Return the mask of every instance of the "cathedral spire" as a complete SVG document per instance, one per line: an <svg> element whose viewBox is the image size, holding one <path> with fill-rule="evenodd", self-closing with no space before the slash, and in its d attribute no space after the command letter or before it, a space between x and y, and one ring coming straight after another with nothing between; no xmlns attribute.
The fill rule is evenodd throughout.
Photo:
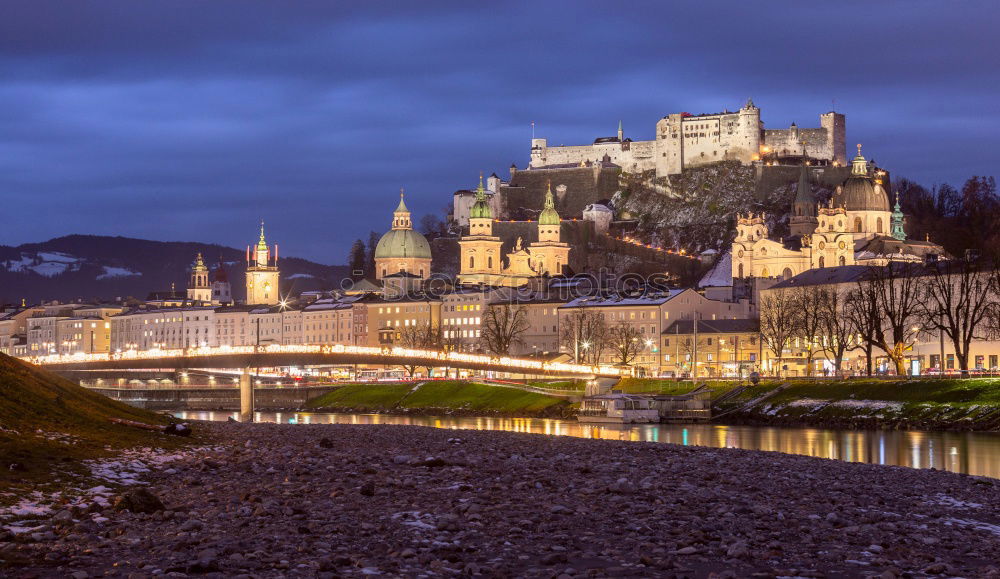
<svg viewBox="0 0 1000 579"><path fill-rule="evenodd" d="M394 215L392 229L397 230L412 229L412 225L411 214L404 202L404 196L405 192L404 188L400 188L400 198L398 206L394 211Z"/></svg>
<svg viewBox="0 0 1000 579"><path fill-rule="evenodd" d="M547 185L547 191L544 200L543 209L539 215L538 222L539 226L554 225L560 225L560 217L555 209L554 198L551 189L551 182L549 181Z"/></svg>
<svg viewBox="0 0 1000 579"><path fill-rule="evenodd" d="M486 194L483 182L482 172L480 172L480 177L478 186L475 195L475 201L470 210L470 219L476 218L481 219L492 219L492 213L486 198Z"/></svg>
<svg viewBox="0 0 1000 579"><path fill-rule="evenodd" d="M260 226L260 234L258 244L258 249L262 248L267 249L267 243L265 237L264 225L264 221L265 220L261 219Z"/></svg>

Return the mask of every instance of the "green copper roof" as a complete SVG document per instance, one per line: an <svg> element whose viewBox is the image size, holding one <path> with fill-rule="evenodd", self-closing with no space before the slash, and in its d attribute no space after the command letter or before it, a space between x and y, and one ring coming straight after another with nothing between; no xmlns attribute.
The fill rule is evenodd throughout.
<svg viewBox="0 0 1000 579"><path fill-rule="evenodd" d="M904 214L902 213L899 201L899 192L897 191L896 196L896 200L891 217L891 234L893 238L901 241L905 241L906 237L904 226Z"/></svg>
<svg viewBox="0 0 1000 579"><path fill-rule="evenodd" d="M410 229L393 229L384 234L377 244L375 252L375 258L389 258L393 259L404 258L412 258L431 259L431 249L425 237L421 234Z"/></svg>
<svg viewBox="0 0 1000 579"><path fill-rule="evenodd" d="M554 201L551 189L551 185L549 184L544 203L544 207L538 218L538 225L559 225L561 220L559 215L554 207Z"/></svg>
<svg viewBox="0 0 1000 579"><path fill-rule="evenodd" d="M400 191L400 200L398 205L396 209L395 208L395 213L399 213L404 212L408 213L409 211L404 202L404 194L402 188Z"/></svg>
<svg viewBox="0 0 1000 579"><path fill-rule="evenodd" d="M262 219L260 227L260 235L259 240L257 246L258 251L262 250L265 251L267 250L267 243L265 239L264 228L264 223Z"/></svg>
<svg viewBox="0 0 1000 579"><path fill-rule="evenodd" d="M485 191L482 179L482 174L480 174L480 180L476 192L476 200L470 211L470 218L479 218L492 219L492 214L485 196Z"/></svg>

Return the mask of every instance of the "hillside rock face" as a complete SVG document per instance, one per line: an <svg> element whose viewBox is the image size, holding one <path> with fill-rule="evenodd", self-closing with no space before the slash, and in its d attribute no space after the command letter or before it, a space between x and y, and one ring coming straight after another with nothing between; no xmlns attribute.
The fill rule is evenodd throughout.
<svg viewBox="0 0 1000 579"><path fill-rule="evenodd" d="M622 190L613 199L618 215L630 216L636 220L636 235L643 239L695 253L709 249L724 250L730 246L738 213L767 213L771 236L778 238L788 235L787 219L799 174L799 167L762 167L746 166L734 160L690 169L666 182L652 184L646 175L622 175ZM821 167L812 171L811 181L814 194L821 203L827 201L835 188L847 175L850 169L841 167Z"/></svg>
<svg viewBox="0 0 1000 579"><path fill-rule="evenodd" d="M245 251L213 244L186 242L163 242L119 237L71 235L39 243L24 244L16 247L0 246L0 303L21 301L36 302L43 299L70 300L80 298L87 300L132 296L142 299L152 291L170 291L172 283L177 291L183 293L189 277L189 269L197 253L202 253L213 271L221 260L232 285L234 299L243 299L245 291L243 274ZM334 287L348 273L346 266L328 266L296 258L281 258L282 293Z"/></svg>

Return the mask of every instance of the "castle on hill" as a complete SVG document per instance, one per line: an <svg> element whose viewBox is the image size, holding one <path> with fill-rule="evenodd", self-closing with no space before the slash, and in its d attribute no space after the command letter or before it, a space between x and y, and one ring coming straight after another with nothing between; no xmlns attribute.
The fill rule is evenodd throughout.
<svg viewBox="0 0 1000 579"><path fill-rule="evenodd" d="M620 166L626 172L654 171L657 178L679 174L686 168L733 159L748 164L758 161L766 163L791 158L807 158L819 163L843 166L847 163L846 148L846 124L845 115L831 111L820 115L818 128L800 128L794 123L787 129L765 129L760 119L760 109L749 99L745 106L734 112L693 115L684 112L669 114L655 124L655 140L637 142L625 137L620 122L616 136L598 138L590 145L549 147L546 138L532 138L529 168L588 166L604 161Z"/></svg>

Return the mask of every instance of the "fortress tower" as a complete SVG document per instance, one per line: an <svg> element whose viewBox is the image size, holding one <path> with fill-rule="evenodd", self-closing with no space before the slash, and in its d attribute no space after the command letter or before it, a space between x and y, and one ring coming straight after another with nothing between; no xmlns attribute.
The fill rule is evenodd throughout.
<svg viewBox="0 0 1000 579"><path fill-rule="evenodd" d="M264 224L262 220L260 228L260 236L258 242L251 253L251 246L247 246L246 293L246 303L256 305L276 305L280 302L279 289L279 271L277 266L278 252L278 246L274 245L274 257L272 262L271 251L266 242L264 231Z"/></svg>

